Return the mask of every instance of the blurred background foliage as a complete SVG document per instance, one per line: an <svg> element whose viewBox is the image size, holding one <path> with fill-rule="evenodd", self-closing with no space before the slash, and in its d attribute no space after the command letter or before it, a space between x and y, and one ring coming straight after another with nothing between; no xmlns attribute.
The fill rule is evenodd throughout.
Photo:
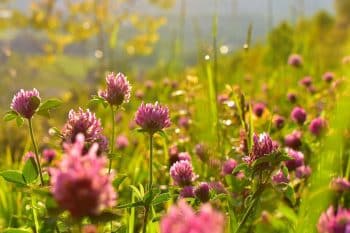
<svg viewBox="0 0 350 233"><path fill-rule="evenodd" d="M274 20L273 5L282 1L267 1L265 21L266 34L261 31L260 18L248 18L244 21L228 21L236 13L240 1L230 0L231 8L226 10L232 14L229 18L221 18L220 0L212 1L212 8L202 15L189 16L191 0L155 0L143 1L150 11L137 11L132 7L138 0L111 0L57 1L53 0L21 1L1 0L0 5L0 112L1 116L8 110L12 96L19 89L38 88L43 98L55 96L63 100L64 105L56 111L51 119L34 119L40 145L58 148L59 144L54 144L48 133L50 127L62 128L69 110L80 106L92 108L102 120L107 136L111 128L109 124L106 110L87 104L88 100L99 88L107 71L125 72L133 84L133 96L118 124L118 133L123 133L135 139L135 148L124 153L129 155L117 165L122 171L131 175L134 184L147 178L137 171L143 166L141 155L145 150L142 137L135 136L129 128L133 118L132 114L141 101L159 101L170 106L175 122L183 113L179 109L191 114L194 127L189 133L190 137L175 128L173 133L189 152L194 142L205 141L210 145L214 144L215 130L212 123L215 116L208 111L209 106L208 91L211 87L207 81L208 67L215 67L214 74L218 94L231 94L240 91L244 92L250 100L261 100L269 106L269 111L288 116L290 109L286 99L286 92L300 93L300 103L310 110L310 115L318 116L320 105L325 113L337 104L337 95L329 91L321 80L326 71L334 72L340 84L348 82L344 77L350 75L350 40L349 36L350 18L350 2L346 0L324 1L335 8L305 14L302 1L297 1L290 10L292 17L284 20ZM26 132L12 123L1 123L0 128L0 168L19 166L23 154L30 149ZM15 226L16 217L26 210L19 205L20 195L7 195L13 190L0 182L0 219L4 219L7 224ZM313 76L318 92L314 95L307 93L298 85L298 81L305 75ZM289 225L285 225L282 219L277 219L274 225L258 225L259 232L275 231L287 233ZM296 71L287 65L288 56L293 53L301 54L304 59L304 66ZM282 204L277 207L293 223L297 222L295 214ZM240 132L230 124L223 132L237 139ZM248 26L252 22L252 43L247 43ZM312 220L300 224L307 229L313 228ZM222 119L231 120L224 110L219 114ZM268 126L256 122L258 128L265 130ZM153 9L171 14L155 14ZM157 161L161 164L167 164L164 158ZM193 31L192 35L188 33L188 23ZM142 94L142 98L134 97L137 92ZM215 17L219 33L215 32ZM265 207L272 212L275 206ZM241 23L240 30L233 26ZM230 41L235 34L236 43ZM301 211L316 204L312 203ZM265 120L273 114L267 114ZM188 45L188 40L195 42ZM339 119L339 114L333 118Z"/></svg>

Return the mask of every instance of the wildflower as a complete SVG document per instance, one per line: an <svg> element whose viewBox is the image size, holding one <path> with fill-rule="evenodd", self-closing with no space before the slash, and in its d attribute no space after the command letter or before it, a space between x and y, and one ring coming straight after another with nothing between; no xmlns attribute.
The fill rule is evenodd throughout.
<svg viewBox="0 0 350 233"><path fill-rule="evenodd" d="M222 168L222 174L224 175L228 175L232 174L233 170L236 168L237 164L237 162L233 159L229 158L231 159L226 160L223 165Z"/></svg>
<svg viewBox="0 0 350 233"><path fill-rule="evenodd" d="M196 187L194 191L195 195L200 201L204 203L204 202L208 202L210 199L210 188L208 184L209 183L203 182Z"/></svg>
<svg viewBox="0 0 350 233"><path fill-rule="evenodd" d="M109 73L106 78L107 88L106 90L102 91L99 92L99 96L100 96L106 100L110 105L118 106L122 104L122 103L126 103L129 102L130 97L131 87L125 75L119 72L116 76L114 73Z"/></svg>
<svg viewBox="0 0 350 233"><path fill-rule="evenodd" d="M177 156L179 152L179 150L177 146L175 145L174 145L169 148L169 152L168 152L171 157L173 156Z"/></svg>
<svg viewBox="0 0 350 233"><path fill-rule="evenodd" d="M221 94L217 97L217 101L221 104L223 104L227 101L229 100L229 95L228 95L224 93L222 94Z"/></svg>
<svg viewBox="0 0 350 233"><path fill-rule="evenodd" d="M87 225L84 225L82 229L82 233L98 233L98 230L96 226L91 224Z"/></svg>
<svg viewBox="0 0 350 233"><path fill-rule="evenodd" d="M138 89L137 91L136 89L135 95L137 99L142 100L144 97L144 92L142 90Z"/></svg>
<svg viewBox="0 0 350 233"><path fill-rule="evenodd" d="M305 87L311 87L312 83L312 78L309 76L307 76L305 77L299 81L299 84Z"/></svg>
<svg viewBox="0 0 350 233"><path fill-rule="evenodd" d="M276 128L279 129L283 128L285 121L284 117L283 117L279 115L275 115L273 118L273 123Z"/></svg>
<svg viewBox="0 0 350 233"><path fill-rule="evenodd" d="M291 93L291 92L287 94L287 98L289 102L294 103L295 103L297 99L297 95L295 93Z"/></svg>
<svg viewBox="0 0 350 233"><path fill-rule="evenodd" d="M227 193L227 191L223 185L220 181L211 181L213 182L209 182L209 188L214 191L218 194L225 193Z"/></svg>
<svg viewBox="0 0 350 233"><path fill-rule="evenodd" d="M249 163L253 162L258 159L265 156L275 152L278 150L278 146L270 137L267 133L263 133L259 135L255 134L254 133L253 140L254 144L253 145L252 150L249 156L244 158L245 161Z"/></svg>
<svg viewBox="0 0 350 233"><path fill-rule="evenodd" d="M181 161L179 160L184 160L191 161L191 157L189 153L187 152L180 152L178 155L178 160Z"/></svg>
<svg viewBox="0 0 350 233"><path fill-rule="evenodd" d="M296 130L295 129L292 133L285 136L284 141L286 146L291 148L294 149L298 149L301 145L301 141L302 133L300 131Z"/></svg>
<svg viewBox="0 0 350 233"><path fill-rule="evenodd" d="M304 163L304 154L302 152L294 150L290 148L286 148L285 150L287 153L292 159L285 162L286 167L290 170L294 170L298 167L302 166Z"/></svg>
<svg viewBox="0 0 350 233"><path fill-rule="evenodd" d="M30 151L28 152L24 155L22 159L24 160L22 161L26 161L31 158L35 159L35 155L34 152Z"/></svg>
<svg viewBox="0 0 350 233"><path fill-rule="evenodd" d="M272 180L275 184L288 183L290 179L288 174L287 176L282 172L284 171L279 170L276 174L272 176Z"/></svg>
<svg viewBox="0 0 350 233"><path fill-rule="evenodd" d="M303 62L303 61L302 57L298 54L291 54L288 59L288 64L293 67L298 68L296 67L301 67Z"/></svg>
<svg viewBox="0 0 350 233"><path fill-rule="evenodd" d="M151 90L153 87L154 89L155 84L153 80L146 80L144 84L146 88L146 89Z"/></svg>
<svg viewBox="0 0 350 233"><path fill-rule="evenodd" d="M74 143L76 137L79 133L83 134L85 138L85 142L89 145L91 145L95 142L99 144L99 151L101 152L106 151L108 146L108 142L106 138L102 133L102 129L100 120L95 117L97 116L88 109L85 111L82 109L80 107L78 111L70 110L68 116L68 120L64 126L62 132L63 137L65 142Z"/></svg>
<svg viewBox="0 0 350 233"><path fill-rule="evenodd" d="M83 134L78 134L74 144L64 144L65 154L58 168L53 168L49 170L52 175L51 182L52 187L51 191L59 206L63 209L68 210L73 217L79 218L85 216L98 215L103 209L114 206L116 201L116 194L112 185L112 176L105 173L104 168L107 162L105 157L97 157L98 144L94 144L85 155L84 152L84 138Z"/></svg>
<svg viewBox="0 0 350 233"><path fill-rule="evenodd" d="M235 177L239 180L243 180L245 177L245 173L241 171L239 171L236 175Z"/></svg>
<svg viewBox="0 0 350 233"><path fill-rule="evenodd" d="M311 168L308 166L303 165L303 166L298 167L295 172L296 177L300 179L309 177L311 174Z"/></svg>
<svg viewBox="0 0 350 233"><path fill-rule="evenodd" d="M180 192L180 198L188 198L193 197L195 196L194 191L194 190L193 186L184 186Z"/></svg>
<svg viewBox="0 0 350 233"><path fill-rule="evenodd" d="M318 136L322 133L323 130L326 126L326 122L323 118L319 117L314 119L313 119L310 124L309 126L309 130L313 135Z"/></svg>
<svg viewBox="0 0 350 233"><path fill-rule="evenodd" d="M196 175L194 174L192 165L189 161L185 160L181 160L181 161L176 162L171 166L170 170L170 174L173 179L175 184L181 186L187 186L191 184L196 178Z"/></svg>
<svg viewBox="0 0 350 233"><path fill-rule="evenodd" d="M334 178L331 183L331 189L337 192L341 192L348 191L350 190L350 183L346 178L338 177L339 178Z"/></svg>
<svg viewBox="0 0 350 233"><path fill-rule="evenodd" d="M307 115L304 109L300 107L296 107L292 110L291 115L291 117L293 121L301 125L304 123L307 117Z"/></svg>
<svg viewBox="0 0 350 233"><path fill-rule="evenodd" d="M265 109L265 104L261 103L257 103L253 106L253 110L254 114L258 117L261 117L262 116Z"/></svg>
<svg viewBox="0 0 350 233"><path fill-rule="evenodd" d="M216 211L212 208L210 204L205 204L201 206L199 211L197 214L184 200L180 200L177 204L171 207L168 212L161 220L160 225L161 233L224 233L224 215Z"/></svg>
<svg viewBox="0 0 350 233"><path fill-rule="evenodd" d="M334 73L330 72L326 72L323 76L324 77L322 77L325 82L329 83L333 81L335 76Z"/></svg>
<svg viewBox="0 0 350 233"><path fill-rule="evenodd" d="M344 209L340 207L335 211L332 205L320 216L317 226L317 228L319 233L346 233L350 232L350 212L348 209Z"/></svg>
<svg viewBox="0 0 350 233"><path fill-rule="evenodd" d="M116 148L119 150L123 150L129 146L129 142L128 138L124 135L119 135L116 139Z"/></svg>
<svg viewBox="0 0 350 233"><path fill-rule="evenodd" d="M51 162L56 156L56 151L52 149L44 149L42 153L43 154L43 158L45 159L47 163L51 163Z"/></svg>
<svg viewBox="0 0 350 233"><path fill-rule="evenodd" d="M175 145L171 146L168 150L169 158L169 162L170 168L175 162L179 161L178 157L179 151L178 147Z"/></svg>
<svg viewBox="0 0 350 233"><path fill-rule="evenodd" d="M191 119L189 117L185 116L181 116L178 121L178 125L183 128L188 129L191 123Z"/></svg>
<svg viewBox="0 0 350 233"><path fill-rule="evenodd" d="M199 143L195 145L195 153L202 161L206 161L208 157L209 153L208 148L205 144L201 143Z"/></svg>
<svg viewBox="0 0 350 233"><path fill-rule="evenodd" d="M164 107L160 105L156 102L154 105L149 103L147 104L142 103L141 105L136 112L135 121L142 129L151 134L155 134L154 133L170 126L171 122L170 123L169 111L167 107Z"/></svg>
<svg viewBox="0 0 350 233"><path fill-rule="evenodd" d="M270 224L271 222L271 216L269 212L265 210L264 209L261 213L261 219L262 223L266 224Z"/></svg>
<svg viewBox="0 0 350 233"><path fill-rule="evenodd" d="M317 88L316 90L315 86L311 85L308 87L307 86L307 90L312 94L316 93L317 92Z"/></svg>
<svg viewBox="0 0 350 233"><path fill-rule="evenodd" d="M11 109L16 112L23 117L28 119L32 118L32 117L39 106L40 104L40 98L39 93L35 88L31 91L26 91L22 89L18 92L16 94L13 98L11 105Z"/></svg>

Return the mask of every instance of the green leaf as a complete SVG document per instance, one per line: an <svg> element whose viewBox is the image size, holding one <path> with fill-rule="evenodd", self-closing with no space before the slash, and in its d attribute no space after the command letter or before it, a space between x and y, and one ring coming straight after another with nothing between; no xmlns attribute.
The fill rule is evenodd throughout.
<svg viewBox="0 0 350 233"><path fill-rule="evenodd" d="M109 104L108 103L105 99L99 96L95 96L97 95L93 96L91 100L89 102L90 107L92 105L97 105L102 104L104 108L108 107Z"/></svg>
<svg viewBox="0 0 350 233"><path fill-rule="evenodd" d="M144 204L144 202L142 201L136 201L138 202L129 203L120 205L115 208L120 209L129 208L143 206Z"/></svg>
<svg viewBox="0 0 350 233"><path fill-rule="evenodd" d="M163 203L169 200L171 197L170 193L166 192L168 193L162 193L158 195L153 199L151 203L153 204L151 205L158 205Z"/></svg>
<svg viewBox="0 0 350 233"><path fill-rule="evenodd" d="M140 200L144 199L143 198L143 196L137 187L133 185L128 186L131 188L136 197Z"/></svg>
<svg viewBox="0 0 350 233"><path fill-rule="evenodd" d="M38 176L38 172L37 165L34 159L35 158L29 158L26 162L23 168L22 172L24 177L27 184L32 182L35 181Z"/></svg>
<svg viewBox="0 0 350 233"><path fill-rule="evenodd" d="M23 228L8 228L4 230L3 233L32 233L33 231L31 229Z"/></svg>
<svg viewBox="0 0 350 233"><path fill-rule="evenodd" d="M286 186L286 187L284 191L284 193L287 198L292 204L293 205L295 205L296 201L296 199L294 189L291 185L290 185Z"/></svg>
<svg viewBox="0 0 350 233"><path fill-rule="evenodd" d="M284 176L287 177L289 175L288 168L285 166L283 166L281 170L282 170Z"/></svg>
<svg viewBox="0 0 350 233"><path fill-rule="evenodd" d="M24 124L24 118L18 115L16 119L17 126L20 127Z"/></svg>
<svg viewBox="0 0 350 233"><path fill-rule="evenodd" d="M37 112L37 114L42 115L40 116L50 117L50 112L51 110L56 108L60 106L63 103L60 100L56 99L50 99L48 100L47 100L41 104Z"/></svg>
<svg viewBox="0 0 350 233"><path fill-rule="evenodd" d="M0 172L0 176L2 176L6 181L23 185L27 185L26 184L25 180L21 172L16 170L8 170Z"/></svg>
<svg viewBox="0 0 350 233"><path fill-rule="evenodd" d="M3 118L4 121L11 121L17 118L18 117L18 113L14 111L10 111L6 113Z"/></svg>
<svg viewBox="0 0 350 233"><path fill-rule="evenodd" d="M114 188L117 189L118 189L120 185L128 176L126 175L121 175L121 176L114 179L113 183L112 183Z"/></svg>
<svg viewBox="0 0 350 233"><path fill-rule="evenodd" d="M234 174L238 172L244 170L242 171L246 171L248 168L248 164L246 163L242 163L237 166L235 168L232 172L232 174Z"/></svg>
<svg viewBox="0 0 350 233"><path fill-rule="evenodd" d="M154 216L151 221L153 222L157 222L160 221L160 220L162 216L160 215L156 215L158 216Z"/></svg>
<svg viewBox="0 0 350 233"><path fill-rule="evenodd" d="M273 165L279 164L280 162L285 161L293 159L287 155L287 154L283 152L278 151L273 153L272 153L268 155L262 157L258 159L253 163L253 167L255 167L263 163L270 163Z"/></svg>

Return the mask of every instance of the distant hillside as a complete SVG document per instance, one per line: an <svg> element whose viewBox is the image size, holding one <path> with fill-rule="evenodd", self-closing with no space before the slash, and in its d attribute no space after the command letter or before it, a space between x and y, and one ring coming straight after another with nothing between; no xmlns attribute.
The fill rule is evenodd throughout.
<svg viewBox="0 0 350 233"><path fill-rule="evenodd" d="M272 27L283 20L287 20L293 22L302 15L309 16L320 10L326 10L333 13L333 0L178 0L172 9L165 10L150 4L148 0L130 0L127 7L128 11L137 12L167 17L168 23L160 29L161 40L158 44L156 57L168 54L173 48L174 37L179 31L180 26L179 21L181 5L182 1L185 3L186 19L184 30L184 49L188 56L194 55L198 49L196 44L198 37L205 44L211 44L211 28L213 14L217 11L218 17L218 40L219 44L224 44L233 50L243 45L246 36L246 32L249 24L253 23L253 41L261 40ZM25 11L29 6L30 1L26 0L18 0L10 2L12 6ZM19 48L21 52L25 52L26 46L23 42L21 33L16 40L14 48ZM70 51L78 53L87 52L78 45L72 45ZM64 4L64 0L56 0L56 6L62 8ZM124 29L124 35L128 35L128 29ZM28 51L32 51L33 47L29 44Z"/></svg>

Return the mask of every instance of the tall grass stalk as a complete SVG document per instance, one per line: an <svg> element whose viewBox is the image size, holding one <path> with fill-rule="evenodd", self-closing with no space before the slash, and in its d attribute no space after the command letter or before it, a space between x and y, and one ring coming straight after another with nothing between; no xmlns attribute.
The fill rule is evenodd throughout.
<svg viewBox="0 0 350 233"><path fill-rule="evenodd" d="M214 123L214 134L216 135L217 145L217 149L221 149L220 127L218 114L217 97L217 87L218 85L217 76L218 68L217 70L218 65L217 48L217 11L215 11L215 13L213 17L212 26L212 33L213 59L213 63L212 65L209 59L206 63L206 71L209 90L209 100L211 112L212 120ZM216 1L215 0L215 5L217 5Z"/></svg>

